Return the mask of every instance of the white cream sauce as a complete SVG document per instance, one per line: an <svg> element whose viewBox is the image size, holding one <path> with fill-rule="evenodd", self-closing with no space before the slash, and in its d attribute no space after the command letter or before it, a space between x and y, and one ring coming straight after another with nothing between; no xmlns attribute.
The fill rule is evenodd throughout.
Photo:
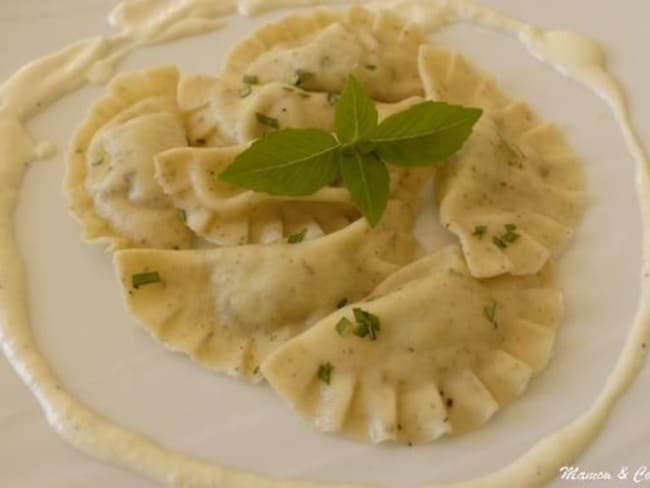
<svg viewBox="0 0 650 488"><path fill-rule="evenodd" d="M23 67L0 87L0 343L5 354L19 375L39 400L52 427L69 443L95 457L132 470L166 485L190 487L317 487L317 483L274 479L230 469L164 449L148 438L120 427L91 410L63 389L34 343L28 316L25 273L14 235L13 213L26 166L32 160L52 155L55 148L50 144L34 145L23 126L26 122L53 102L87 82L102 82L110 78L117 63L139 45L165 42L217 29L235 9L248 15L280 7L341 3L345 0L219 0L132 0L119 5L111 15L111 23L123 30L119 35L84 40ZM430 32L455 22L470 22L515 36L540 60L553 66L562 74L590 88L609 104L637 163L637 184L645 232L642 298L625 346L601 393L590 408L576 420L538 442L523 456L499 471L480 478L443 486L466 487L538 486L554 479L561 466L570 464L598 434L614 405L636 376L645 359L645 345L650 339L650 249L647 232L650 227L650 178L648 157L631 123L625 97L614 78L607 72L603 53L595 43L574 33L565 31L544 31L467 0L410 1L398 3L400 11L409 13Z"/></svg>

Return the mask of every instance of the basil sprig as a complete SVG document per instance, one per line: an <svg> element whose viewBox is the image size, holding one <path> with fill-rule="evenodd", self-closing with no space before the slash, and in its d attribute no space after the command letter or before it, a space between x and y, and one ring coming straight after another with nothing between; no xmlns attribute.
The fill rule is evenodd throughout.
<svg viewBox="0 0 650 488"><path fill-rule="evenodd" d="M335 108L336 135L320 129L280 129L254 142L249 148L238 155L234 161L219 177L223 181L254 191L283 196L302 196L311 194L341 178L355 203L373 228L381 220L389 197L389 173L386 165L419 166L446 160L462 147L482 113L481 109L451 105L444 102L425 101L389 117L379 124L377 108L354 76L350 75Z"/></svg>

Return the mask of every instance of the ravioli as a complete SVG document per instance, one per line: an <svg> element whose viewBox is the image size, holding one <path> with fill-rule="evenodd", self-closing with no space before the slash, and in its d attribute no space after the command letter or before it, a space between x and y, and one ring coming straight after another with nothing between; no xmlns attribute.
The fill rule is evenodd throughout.
<svg viewBox="0 0 650 488"><path fill-rule="evenodd" d="M549 259L559 254L571 238L584 210L585 199L583 178L580 163L556 127L537 118L525 103L507 99L491 80L479 73L459 54L424 46L420 52L420 67L427 95L434 99L441 99L451 103L483 107L485 112L463 149L437 171L435 179L435 192L441 223L460 239L470 270L474 276L484 278L510 273L516 275L533 274L540 270Z"/></svg>
<svg viewBox="0 0 650 488"><path fill-rule="evenodd" d="M156 179L164 191L171 197L175 207L182 213L187 225L199 236L217 245L229 246L253 243L266 244L278 243L304 232L303 239L310 240L335 232L350 224L360 217L360 213L351 200L347 190L340 186L328 186L311 195L300 197L281 197L245 190L218 180L218 175L230 165L238 154L246 148L240 146L218 148L179 148L164 152L156 157ZM391 195L410 206L412 213L418 212L421 204L419 197L422 188L433 172L432 168L404 168L394 167L390 169L391 183Z"/></svg>
<svg viewBox="0 0 650 488"><path fill-rule="evenodd" d="M239 146L221 148L184 148L174 149L161 154L156 159L156 178L163 189L172 199L175 206L184 212L187 224L196 234L217 245L241 245L251 243L267 244L278 243L304 231L304 240L310 240L339 230L360 218L360 213L351 202L347 190L341 187L327 187L314 194L298 198L279 197L245 190L218 180L218 175L227 168L244 148Z"/></svg>
<svg viewBox="0 0 650 488"><path fill-rule="evenodd" d="M348 301L356 301L367 295L381 280L415 257L418 248L409 231L413 216L408 208L398 201L392 201L383 224L373 230L362 220L324 238L302 243L271 246L253 245L201 250L179 251L157 250L126 250L115 253L115 264L125 299L131 311L150 332L172 350L183 352L206 367L236 376L260 379L258 366L270 352L294 335L304 330ZM158 282L138 287L138 277L144 273L157 273Z"/></svg>
<svg viewBox="0 0 650 488"><path fill-rule="evenodd" d="M584 183L578 160L555 127L538 119L525 103L511 100L457 53L433 49L416 25L389 11L356 6L344 11L316 10L307 15L293 15L259 29L232 50L218 76L198 75L180 77L174 68L161 68L118 76L76 133L68 159L66 185L73 212L82 224L87 241L109 241L124 300L140 324L170 350L184 354L209 369L252 381L265 380L315 428L373 442L423 443L476 429L523 393L532 377L544 369L552 355L563 299L555 285L551 263L571 238L584 208ZM335 102L351 72L359 79L377 106L380 121L427 98L485 109L463 149L443 165L415 167L390 166L390 195L386 213L377 228L370 229L339 180L309 196L284 197L252 192L222 182L218 177L251 142L283 128L316 128L334 132ZM460 243L425 256L411 232L420 212L422 188L433 177L440 223L458 237Z"/></svg>
<svg viewBox="0 0 650 488"><path fill-rule="evenodd" d="M193 234L179 218L171 200L154 180L154 156L163 150L187 145L184 127L176 103L178 73L175 68L157 68L151 70L121 75L109 84L107 95L95 104L75 135L67 159L67 172L65 184L72 212L82 225L85 239L90 242L109 242L111 248L144 247L182 249L192 246Z"/></svg>
<svg viewBox="0 0 650 488"><path fill-rule="evenodd" d="M211 109L211 103L212 93L218 81L215 77L204 75L184 75L180 77L178 88L178 105L182 115L190 146L226 146L227 142L217 129L217 123Z"/></svg>
<svg viewBox="0 0 650 488"><path fill-rule="evenodd" d="M396 102L412 96L422 96L422 87L418 71L417 54L420 45L428 40L416 25L387 10L372 10L357 6L344 11L316 10L307 15L290 15L277 22L269 24L255 31L253 35L236 46L225 61L219 77L228 83L241 84L245 76L254 76L262 84L277 82L290 85L298 85L306 90L330 93L337 93L341 91L349 74L354 74L366 88L371 98L384 102Z"/></svg>
<svg viewBox="0 0 650 488"><path fill-rule="evenodd" d="M279 83L272 83L250 88L251 94L243 99L235 94L237 89L225 84L217 83L213 92L212 107L217 129L224 139L236 143L246 143L263 137L274 130L289 128L317 128L334 132L335 108L335 98L330 94L315 92L309 92ZM396 103L377 103L380 121L395 113L400 112L422 101L421 97L411 97Z"/></svg>
<svg viewBox="0 0 650 488"><path fill-rule="evenodd" d="M427 442L447 434L457 434L477 428L523 392L532 376L544 368L552 353L555 335L562 311L561 295L554 286L551 269L544 268L541 273L525 277L502 277L483 281L472 278L459 247L452 246L408 265L389 277L365 300L347 306L322 319L310 329L277 349L262 363L262 372L273 388L315 428L374 442L390 441L416 443ZM361 337L354 331L342 334L341 319L346 318L353 323L355 307L379 318L374 341L369 336Z"/></svg>

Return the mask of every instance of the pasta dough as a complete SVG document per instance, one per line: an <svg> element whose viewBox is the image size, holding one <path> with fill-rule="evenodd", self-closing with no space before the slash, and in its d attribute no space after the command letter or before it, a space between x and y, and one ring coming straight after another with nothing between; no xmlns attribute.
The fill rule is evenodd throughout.
<svg viewBox="0 0 650 488"><path fill-rule="evenodd" d="M173 199L175 206L185 212L188 226L198 235L218 245L240 245L250 243L270 244L278 242L305 230L305 239L310 240L339 230L360 217L359 211L352 204L346 189L339 187L327 187L314 194L299 198L278 197L241 189L221 181L216 177L232 163L234 158L245 148L235 146L223 148L181 148L168 151L158 156L156 162L156 178L165 192Z"/></svg>
<svg viewBox="0 0 650 488"><path fill-rule="evenodd" d="M158 155L156 159L156 179L166 193L172 198L175 207L183 211L188 226L198 235L213 243L220 245L239 245L249 243L275 243L305 230L305 239L310 240L339 230L359 218L360 213L352 203L347 190L340 186L329 186L311 195L297 198L280 197L244 190L220 181L217 176L230 165L238 154L245 149L242 145L220 148L177 148ZM414 213L420 208L419 193L434 169L428 167L412 168L391 167L390 171L391 177L391 194L412 206Z"/></svg>
<svg viewBox="0 0 650 488"><path fill-rule="evenodd" d="M115 263L125 299L132 312L149 331L171 349L185 353L207 367L236 376L259 378L259 364L274 349L347 301L355 301L365 296L386 276L413 259L418 249L409 231L412 220L410 210L399 202L392 201L383 224L372 231L362 219L329 236L314 241L274 246L251 245L199 251L131 250L120 251L115 254ZM138 287L136 277L143 273L158 273L160 282Z"/></svg>
<svg viewBox="0 0 650 488"><path fill-rule="evenodd" d="M108 241L111 248L144 247L181 249L191 247L193 234L179 218L171 200L154 181L154 156L163 150L186 145L185 131L176 104L176 90L178 74L175 68L158 68L152 70L118 76L109 86L107 95L93 106L87 118L75 134L68 158L68 170L65 184L69 197L71 210L83 227L85 239L91 242Z"/></svg>
<svg viewBox="0 0 650 488"><path fill-rule="evenodd" d="M261 84L276 82L299 85L306 90L337 93L341 91L349 74L353 73L363 84L372 98L384 102L396 102L412 96L422 95L422 88L417 65L417 51L419 46L428 41L416 25L387 10L372 10L356 6L344 11L316 10L308 15L290 15L278 22L269 24L257 30L253 35L236 46L227 59L219 77L233 83L241 83L244 76L256 76ZM300 76L309 72L311 76Z"/></svg>
<svg viewBox="0 0 650 488"><path fill-rule="evenodd" d="M442 225L459 237L472 275L484 278L506 273L524 275L538 272L551 257L557 255L569 241L582 214L584 205L583 180L579 163L557 128L539 120L525 103L509 101L491 81L480 74L456 53L423 47L420 53L420 66L428 97L453 103L483 107L485 112L462 150L437 171L435 181L435 192Z"/></svg>
<svg viewBox="0 0 650 488"><path fill-rule="evenodd" d="M246 143L264 136L274 130L286 128L317 128L334 132L334 117L335 111L334 102L331 94L315 92L312 93L279 83L272 83L250 88L251 94L245 98L238 95L239 88L223 83L215 83L211 105L217 130L223 139L235 143ZM411 106L422 101L421 97L411 97L396 103L377 103L380 121L395 113L405 110ZM261 122L258 113L277 122L277 128Z"/></svg>
<svg viewBox="0 0 650 488"><path fill-rule="evenodd" d="M216 121L210 105L212 93L218 82L216 78L205 75L186 75L180 77L178 88L178 105L182 115L186 130L189 144L193 146L226 146L226 142L217 130Z"/></svg>
<svg viewBox="0 0 650 488"><path fill-rule="evenodd" d="M404 267L381 284L369 298L335 312L275 351L262 365L262 372L272 386L310 423L320 430L337 432L370 441L427 442L446 434L465 432L481 425L499 409L521 394L532 375L542 370L550 358L562 308L561 296L553 286L552 272L546 268L539 274L521 278L503 277L480 282L471 276L459 248L452 246ZM375 342L352 333L342 334L338 325L343 317L353 321L354 307L375 315L380 319Z"/></svg>

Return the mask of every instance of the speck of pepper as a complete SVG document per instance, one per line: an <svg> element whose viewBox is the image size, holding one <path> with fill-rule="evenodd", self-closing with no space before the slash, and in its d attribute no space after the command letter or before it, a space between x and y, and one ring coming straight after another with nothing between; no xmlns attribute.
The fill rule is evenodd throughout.
<svg viewBox="0 0 650 488"><path fill-rule="evenodd" d="M397 425L397 430L400 431L403 429L402 425L403 424L399 423Z"/></svg>
<svg viewBox="0 0 650 488"><path fill-rule="evenodd" d="M413 443L409 441L407 444L408 447L412 447L413 445Z"/></svg>
<svg viewBox="0 0 650 488"><path fill-rule="evenodd" d="M447 409L448 408L452 408L454 404L454 400L452 398L448 398L446 402Z"/></svg>

